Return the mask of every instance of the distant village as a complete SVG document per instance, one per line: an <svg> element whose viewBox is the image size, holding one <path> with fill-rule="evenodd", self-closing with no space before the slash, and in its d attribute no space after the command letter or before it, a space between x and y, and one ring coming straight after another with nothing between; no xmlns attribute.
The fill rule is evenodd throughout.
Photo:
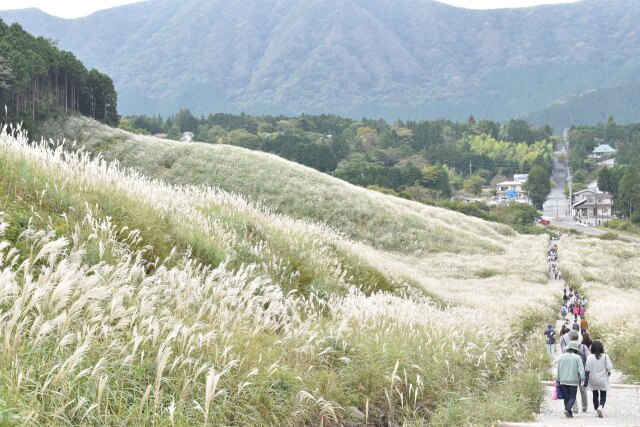
<svg viewBox="0 0 640 427"><path fill-rule="evenodd" d="M614 219L613 201L612 194L599 190L597 181L588 182L587 188L576 192L571 195L571 216L576 222L590 226L596 226L607 220ZM523 187L528 178L528 174L515 174L511 180L496 183L494 203L499 204L503 203L514 202L530 204L529 197ZM597 164L598 170L605 167L612 168L615 164L615 157L616 150L607 144L601 144L593 150L591 157L595 160L600 160Z"/></svg>

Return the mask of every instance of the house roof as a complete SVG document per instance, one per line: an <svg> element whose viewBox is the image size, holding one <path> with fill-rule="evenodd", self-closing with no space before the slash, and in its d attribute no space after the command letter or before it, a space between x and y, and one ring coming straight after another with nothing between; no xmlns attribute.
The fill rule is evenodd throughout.
<svg viewBox="0 0 640 427"><path fill-rule="evenodd" d="M593 153L596 154L601 154L614 153L617 151L609 145L607 144L600 144L598 147L594 148Z"/></svg>
<svg viewBox="0 0 640 427"><path fill-rule="evenodd" d="M497 183L496 186L503 186L510 185L514 186L517 185L521 185L524 183L517 181L502 181L504 182Z"/></svg>
<svg viewBox="0 0 640 427"><path fill-rule="evenodd" d="M577 207L581 205L582 204L586 203L587 199L584 199L580 201L575 203L571 206L576 207Z"/></svg>
<svg viewBox="0 0 640 427"><path fill-rule="evenodd" d="M596 193L595 189L586 188L588 189L581 190L573 193L574 196L579 195L583 193L589 193L594 194ZM598 198L599 199L613 197L607 192L598 190L597 192Z"/></svg>

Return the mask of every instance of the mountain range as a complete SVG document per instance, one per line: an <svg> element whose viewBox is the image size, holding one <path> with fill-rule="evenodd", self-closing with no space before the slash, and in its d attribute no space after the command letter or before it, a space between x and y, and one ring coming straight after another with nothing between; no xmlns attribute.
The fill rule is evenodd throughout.
<svg viewBox="0 0 640 427"><path fill-rule="evenodd" d="M72 51L85 64L99 68L112 77L118 91L120 113L171 114L184 107L200 115L216 111L290 114L327 112L357 117L412 118L446 118L463 121L470 116L500 120L522 117L536 124L550 123L556 130L571 123L604 121L610 114L620 122L640 120L640 109L634 107L640 88L640 4L634 0L584 0L577 3L514 9L474 10L453 7L431 0L185 0L151 0L97 12L87 17L69 20L54 17L35 9L0 12L0 17L7 23L18 22L31 33L56 40L60 48Z"/></svg>

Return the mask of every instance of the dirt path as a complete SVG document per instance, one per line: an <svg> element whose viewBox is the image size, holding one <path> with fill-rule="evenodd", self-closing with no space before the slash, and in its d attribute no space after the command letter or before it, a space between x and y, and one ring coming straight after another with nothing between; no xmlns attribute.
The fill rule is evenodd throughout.
<svg viewBox="0 0 640 427"><path fill-rule="evenodd" d="M591 390L587 389L588 412L581 412L582 404L579 391L577 395L580 412L575 412L573 418L567 418L564 414L564 405L562 400L555 401L551 398L553 387L548 386L545 393L545 397L535 424L527 425L556 426L640 426L640 389L629 389L613 388L607 392L607 401L605 406L603 418L598 418L597 414L593 407ZM561 296L565 284L563 280L549 280L549 291ZM625 384L626 380L621 372L615 369L615 360L612 360L614 368L610 379L611 384ZM556 349L556 356L551 369L553 379L556 375L557 362L561 354L558 343ZM556 332L558 333L562 325L563 320L556 320ZM573 314L569 319L573 322ZM559 257L563 256L560 251Z"/></svg>
<svg viewBox="0 0 640 427"><path fill-rule="evenodd" d="M504 422L497 425L504 427L524 427L531 426L546 427L561 426L588 427L593 426L640 427L640 387L630 388L617 388L616 385L626 385L627 381L622 373L615 368L616 364L612 359L614 368L610 380L612 387L607 393L607 398L603 418L599 418L593 406L591 390L587 389L587 412L582 412L582 404L580 392L577 393L577 403L580 411L574 411L574 418L567 418L564 414L564 401L552 399L553 386L545 386L545 396L535 423L514 423ZM561 295L566 285L564 280L555 280L550 273L549 291L557 295ZM557 336L557 341L554 361L550 369L550 378L555 380L557 369L557 362L561 355L559 343L561 337ZM565 319L557 319L555 332L558 334ZM573 323L574 315L568 314L569 324ZM563 252L559 251L558 258L562 257ZM606 341L604 344L606 353ZM558 318L560 314L558 309Z"/></svg>

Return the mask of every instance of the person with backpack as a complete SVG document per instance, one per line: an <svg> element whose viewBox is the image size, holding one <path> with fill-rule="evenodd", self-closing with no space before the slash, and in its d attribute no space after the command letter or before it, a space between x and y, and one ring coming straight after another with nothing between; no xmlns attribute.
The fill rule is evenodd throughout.
<svg viewBox="0 0 640 427"><path fill-rule="evenodd" d="M571 341L567 347L567 351L563 353L558 362L557 371L557 380L563 392L564 398L565 415L570 418L573 417L573 407L576 401L577 390L579 385L584 385L585 377L585 372L578 351L578 345L577 341Z"/></svg>
<svg viewBox="0 0 640 427"><path fill-rule="evenodd" d="M602 418L607 396L607 392L610 388L609 377L613 367L610 359L604 351L603 344L598 340L594 340L591 346L591 353L587 358L585 366L585 371L588 376L588 387L592 391L594 408L600 418Z"/></svg>
<svg viewBox="0 0 640 427"><path fill-rule="evenodd" d="M566 305L562 304L560 308L560 318L563 320L565 320L566 316L568 313L568 311Z"/></svg>
<svg viewBox="0 0 640 427"><path fill-rule="evenodd" d="M577 332L581 331L580 330L580 326L578 322L574 322L571 327L571 329Z"/></svg>
<svg viewBox="0 0 640 427"><path fill-rule="evenodd" d="M547 327L546 331L544 333L546 336L546 343L547 353L552 360L555 356L555 346L556 342L555 335L555 331L552 324L548 324Z"/></svg>

